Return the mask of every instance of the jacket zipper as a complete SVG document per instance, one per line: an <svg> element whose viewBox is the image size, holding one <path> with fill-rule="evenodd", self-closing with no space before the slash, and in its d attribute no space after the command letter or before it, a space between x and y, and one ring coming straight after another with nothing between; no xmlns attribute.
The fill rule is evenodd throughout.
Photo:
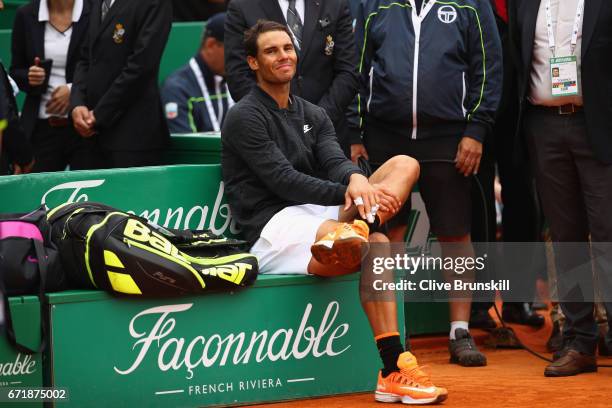
<svg viewBox="0 0 612 408"><path fill-rule="evenodd" d="M414 52L413 75L413 90L412 113L412 124L413 126L411 138L416 140L417 136L417 127L418 125L417 117L418 85L419 55L420 46L421 24L431 9L433 8L435 1L430 0L423 6L419 13L416 8L415 0L410 0L412 8L412 19L415 35Z"/></svg>

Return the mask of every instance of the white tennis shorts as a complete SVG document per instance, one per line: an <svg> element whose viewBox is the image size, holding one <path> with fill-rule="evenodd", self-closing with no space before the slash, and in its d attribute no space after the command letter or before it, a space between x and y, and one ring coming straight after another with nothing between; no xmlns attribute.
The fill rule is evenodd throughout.
<svg viewBox="0 0 612 408"><path fill-rule="evenodd" d="M265 226L259 238L250 250L259 259L259 272L263 274L308 274L307 268L311 258L310 246L315 242L317 230L325 220L338 220L341 206L325 206L306 204L288 207L275 214Z"/></svg>

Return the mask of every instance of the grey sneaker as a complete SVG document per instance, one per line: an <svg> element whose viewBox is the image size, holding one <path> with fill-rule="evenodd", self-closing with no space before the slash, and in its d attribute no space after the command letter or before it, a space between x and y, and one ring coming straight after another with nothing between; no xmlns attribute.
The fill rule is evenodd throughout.
<svg viewBox="0 0 612 408"><path fill-rule="evenodd" d="M478 350L473 339L468 331L464 329L456 329L455 334L455 340L450 340L449 344L450 360L451 363L458 364L465 367L486 366L487 362L486 356Z"/></svg>

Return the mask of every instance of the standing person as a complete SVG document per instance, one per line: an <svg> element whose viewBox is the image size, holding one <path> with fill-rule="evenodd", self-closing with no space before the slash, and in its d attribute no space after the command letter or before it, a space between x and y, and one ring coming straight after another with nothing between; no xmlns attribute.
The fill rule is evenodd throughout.
<svg viewBox="0 0 612 408"><path fill-rule="evenodd" d="M9 164L12 165L13 174L22 174L30 172L34 163L30 144L28 140L25 136L19 122L17 104L13 93L13 89L8 76L2 63L0 61L0 175L9 174Z"/></svg>
<svg viewBox="0 0 612 408"><path fill-rule="evenodd" d="M350 135L346 119L347 108L353 100L357 90L357 58L350 11L346 0L267 0L263 1L243 0L230 0L227 12L225 42L227 51L225 55L228 85L233 98L236 102L246 95L255 84L255 77L248 67L245 54L241 45L244 32L259 20L264 19L289 25L299 54L297 72L291 84L291 92L323 108L332 121L341 145L348 155Z"/></svg>
<svg viewBox="0 0 612 408"><path fill-rule="evenodd" d="M226 114L233 103L225 79L224 54L224 29L225 13L219 13L209 19L206 23L199 51L190 60L188 64L169 75L161 89L161 95L170 132L175 133L219 132Z"/></svg>
<svg viewBox="0 0 612 408"><path fill-rule="evenodd" d="M597 370L595 354L597 329L593 315L594 298L590 250L596 260L595 271L603 274L598 281L605 298L608 316L612 315L609 252L609 247L602 250L601 243L612 243L612 123L611 79L608 68L612 65L612 2L601 0L515 0L509 4L510 30L519 78L520 122L527 142L530 159L534 166L537 186L554 245L559 299L566 319L563 328L564 348L555 361L545 368L545 376L569 376ZM575 244L564 246L568 241ZM589 240L594 244L589 248Z"/></svg>
<svg viewBox="0 0 612 408"><path fill-rule="evenodd" d="M425 204L432 232L441 243L443 257L454 258L475 256L470 237L471 219L471 196L472 176L478 173L485 137L491 132L502 89L502 50L493 13L488 0L464 0L457 2L441 2L430 0L411 0L403 4L392 0L363 0L359 7L356 25L356 33L360 55L359 125L364 141L351 146L351 150L359 156L367 156L375 168L396 154L405 154L418 160L421 166L419 189ZM464 366L486 366L486 357L477 348L469 332L469 324L472 294L468 291L450 291L450 361ZM391 220L389 236L392 242L403 242L409 215L405 212ZM446 278L451 280L457 276L446 270ZM465 276L474 276L472 268Z"/></svg>
<svg viewBox="0 0 612 408"><path fill-rule="evenodd" d="M172 19L171 2L166 0L93 0L88 33L75 74L71 97L71 115L76 129L82 137L87 138L96 135L96 148L101 168L131 167L160 164L162 150L167 144L169 133L164 117L159 94L158 79L159 65L170 31Z"/></svg>
<svg viewBox="0 0 612 408"><path fill-rule="evenodd" d="M258 256L261 273L311 274L324 277L354 273L360 269L363 244L370 252L388 249L388 239L379 232L369 233L369 227L363 220L373 205L381 205L376 217L378 226L392 217L406 199L418 176L419 168L415 160L405 156L393 157L368 179L343 154L337 142L331 122L323 109L290 93L290 83L296 72L297 57L290 31L284 24L262 20L245 33L245 45L249 66L256 74L257 84L229 113L222 130L222 169L229 204L248 241L252 244L251 252ZM404 352L399 335L395 294L389 298L371 297L366 294L368 285L362 280L360 287L361 302L371 326L383 365L379 374L375 397L377 401L425 404L443 401L447 396L447 390L434 386L410 352ZM368 280L372 272L363 271L362 279Z"/></svg>
<svg viewBox="0 0 612 408"><path fill-rule="evenodd" d="M21 122L26 136L32 143L36 161L33 172L62 171L68 166L73 170L95 168L94 140L81 138L75 130L68 116L70 96L74 72L79 56L79 52L85 39L89 22L90 0L34 0L17 10L12 33L12 53L11 74L26 97L21 117ZM47 72L41 65L46 65Z"/></svg>

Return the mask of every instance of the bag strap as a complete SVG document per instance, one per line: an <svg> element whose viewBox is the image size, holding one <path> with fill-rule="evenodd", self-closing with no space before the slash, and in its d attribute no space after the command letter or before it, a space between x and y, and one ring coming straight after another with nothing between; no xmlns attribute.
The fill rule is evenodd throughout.
<svg viewBox="0 0 612 408"><path fill-rule="evenodd" d="M7 338L12 345L20 352L27 354L33 354L40 353L46 349L47 343L48 324L45 316L47 308L47 302L45 294L46 281L48 268L48 260L42 242L37 240L32 240L38 262L39 278L39 291L38 295L40 306L41 336L40 346L36 350L28 347L18 342L15 335L12 320L9 302L6 293L3 280L0 278L3 301L5 312L5 322Z"/></svg>

